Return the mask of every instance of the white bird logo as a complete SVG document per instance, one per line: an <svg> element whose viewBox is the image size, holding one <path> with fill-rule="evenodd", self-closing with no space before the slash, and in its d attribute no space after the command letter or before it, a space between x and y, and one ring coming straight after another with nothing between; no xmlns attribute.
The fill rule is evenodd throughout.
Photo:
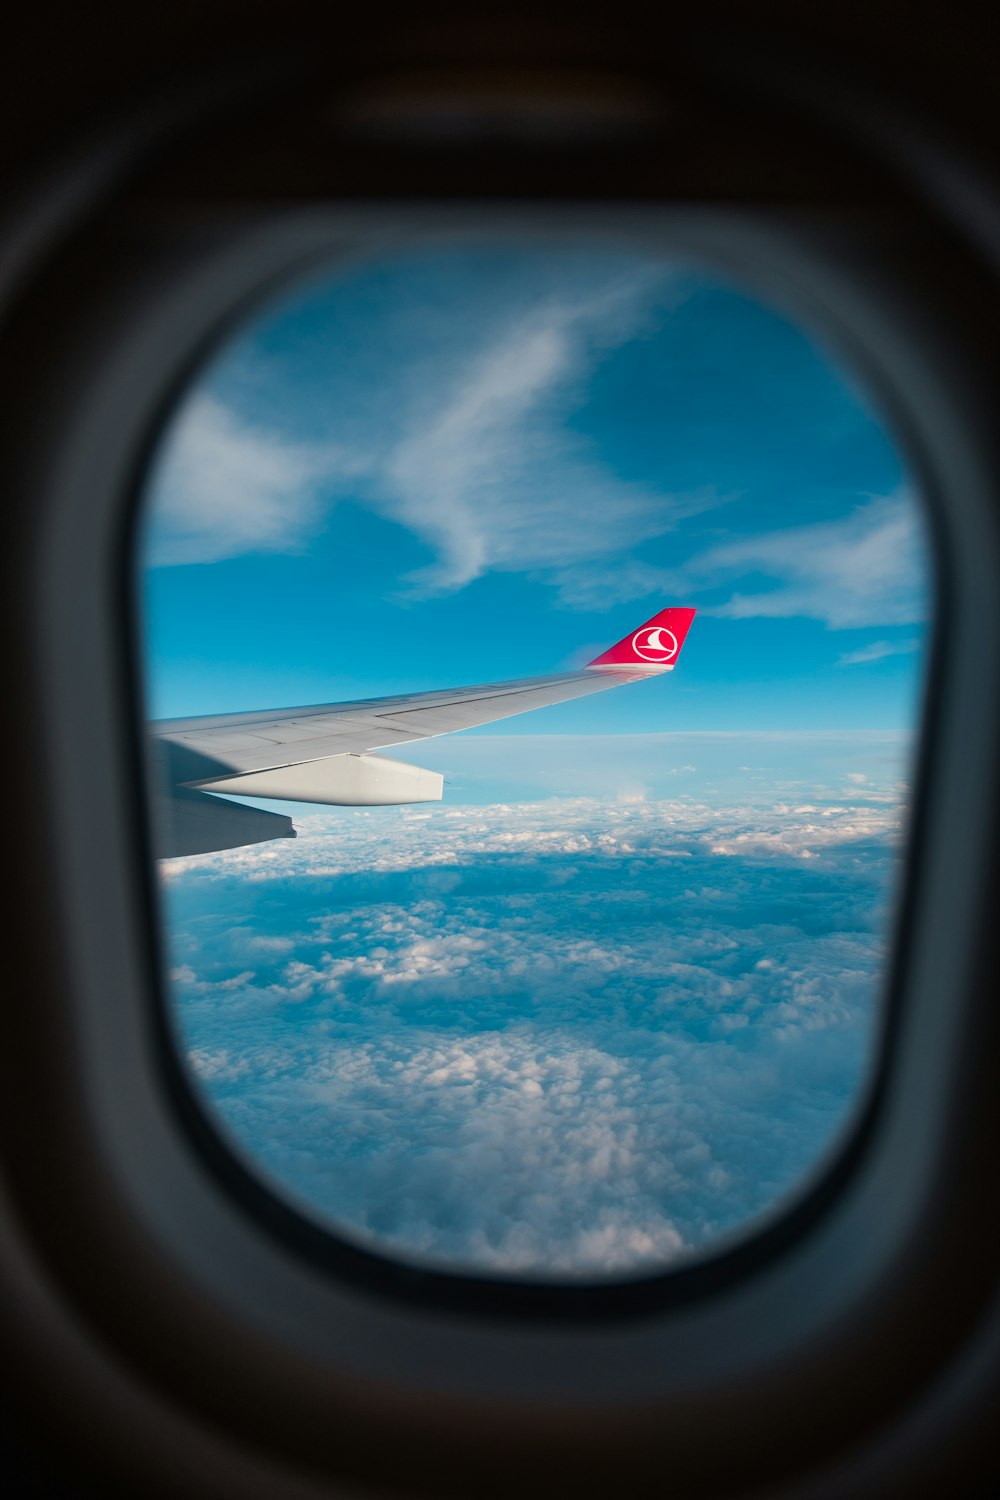
<svg viewBox="0 0 1000 1500"><path fill-rule="evenodd" d="M644 660L657 663L664 663L670 660L677 652L678 647L676 637L668 627L643 627L634 635L632 641L632 648L636 655Z"/></svg>

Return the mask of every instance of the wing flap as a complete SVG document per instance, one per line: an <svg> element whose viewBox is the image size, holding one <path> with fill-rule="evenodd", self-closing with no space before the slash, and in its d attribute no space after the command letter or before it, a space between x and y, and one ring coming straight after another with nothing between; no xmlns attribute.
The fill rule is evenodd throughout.
<svg viewBox="0 0 1000 1500"><path fill-rule="evenodd" d="M198 783L200 791L342 806L374 806L401 805L442 800L443 775L375 754L345 754L263 771Z"/></svg>

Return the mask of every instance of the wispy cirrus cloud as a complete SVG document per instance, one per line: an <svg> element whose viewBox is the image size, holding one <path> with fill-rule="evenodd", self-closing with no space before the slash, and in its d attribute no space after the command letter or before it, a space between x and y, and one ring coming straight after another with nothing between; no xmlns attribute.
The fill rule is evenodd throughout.
<svg viewBox="0 0 1000 1500"><path fill-rule="evenodd" d="M909 638L897 642L882 640L876 641L856 650L842 654L837 661L837 666L865 665L893 656L910 654L921 649L922 643L918 638Z"/></svg>
<svg viewBox="0 0 1000 1500"><path fill-rule="evenodd" d="M841 519L773 530L721 543L693 558L682 571L689 588L699 582L715 586L728 580L761 576L772 585L734 592L728 601L707 608L705 612L729 619L807 617L821 620L832 628L914 623L925 619L928 607L926 543L917 506L910 495L876 496Z"/></svg>
<svg viewBox="0 0 1000 1500"><path fill-rule="evenodd" d="M582 559L580 565L563 571L559 579L564 602L586 610L654 593L684 601L696 601L704 614L733 620L815 618L835 629L922 623L929 610L927 545L919 510L912 496L904 493L872 497L840 518L741 535L698 552L678 567L657 567L631 557L620 563ZM843 666L919 650L921 642L912 639L902 643L880 642L840 658ZM723 602L705 603L706 591L733 590Z"/></svg>
<svg viewBox="0 0 1000 1500"><path fill-rule="evenodd" d="M338 477L357 476L368 466L366 457L334 445L297 442L271 428L248 421L217 398L201 392L189 402L171 431L156 474L148 513L150 562L157 566L212 562L250 552L288 552L300 546L317 524L332 482Z"/></svg>
<svg viewBox="0 0 1000 1500"><path fill-rule="evenodd" d="M837 629L915 623L926 613L926 566L920 517L912 497L902 492L876 496L839 517L735 536L676 559L649 547L685 521L739 498L733 487L639 482L614 469L575 419L606 356L633 338L645 336L666 307L682 307L691 286L665 267L633 258L578 271L564 288L535 268L488 299L484 283L463 285L419 313L384 310L369 325L378 347L361 338L341 356L328 350L312 375L295 374L247 344L235 378L195 392L169 433L151 495L150 560L156 564L209 562L250 552L294 552L322 531L338 501L351 499L404 528L425 547L429 560L399 581L402 596L417 599L453 593L489 573L519 573L551 584L561 605L591 611L655 594L697 600L705 611L729 619L810 617ZM312 381L308 420L299 420L300 380ZM721 406L711 440L723 442L730 413Z"/></svg>
<svg viewBox="0 0 1000 1500"><path fill-rule="evenodd" d="M452 592L488 572L520 571L549 577L572 605L576 571L585 563L623 558L629 551L726 498L704 487L684 493L628 482L601 462L589 441L569 420L584 394L587 379L603 357L642 327L654 304L670 293L671 279L661 266L640 265L558 296L548 292L502 316L468 316L456 337L456 309L425 330L425 341L370 387L365 402L338 404L331 390L331 424L338 431L338 442L306 443L287 436L279 422L253 421L215 395L195 394L170 430L150 499L150 561L155 565L208 562L252 552L293 551L321 529L331 506L344 496L360 501L406 528L429 548L434 560L403 582L413 598Z"/></svg>
<svg viewBox="0 0 1000 1500"><path fill-rule="evenodd" d="M657 282L649 274L630 276L570 302L550 297L465 360L442 387L432 410L416 414L388 455L375 488L375 503L424 539L435 550L436 561L409 580L414 594L428 594L460 588L488 571L542 572L569 590L579 564L621 556L637 545L670 530L679 520L719 503L719 496L709 491L679 494L627 482L598 461L588 442L566 422L586 377L609 349L625 341L641 324Z"/></svg>

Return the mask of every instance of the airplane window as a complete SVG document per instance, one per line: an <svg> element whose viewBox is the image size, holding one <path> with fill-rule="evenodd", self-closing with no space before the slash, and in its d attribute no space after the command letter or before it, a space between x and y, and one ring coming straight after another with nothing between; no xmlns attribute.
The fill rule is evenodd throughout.
<svg viewBox="0 0 1000 1500"><path fill-rule="evenodd" d="M444 243L328 270L257 311L196 375L164 431L150 472L140 544L153 832L158 854L171 1026L191 1087L233 1153L276 1195L356 1245L433 1268L511 1277L599 1280L660 1272L722 1247L780 1210L834 1158L872 1079L905 837L932 597L929 539L913 477L868 394L816 336L746 289L696 266L621 247Z"/></svg>

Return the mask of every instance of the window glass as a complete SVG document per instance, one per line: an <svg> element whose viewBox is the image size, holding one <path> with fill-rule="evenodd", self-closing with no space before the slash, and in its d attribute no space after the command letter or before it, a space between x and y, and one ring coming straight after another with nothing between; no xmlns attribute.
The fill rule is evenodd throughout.
<svg viewBox="0 0 1000 1500"><path fill-rule="evenodd" d="M900 875L931 599L928 537L911 475L868 396L813 335L752 295L690 265L605 246L443 246L331 270L257 313L196 377L163 434L149 480L141 547L151 778L173 1031L193 1088L231 1148L275 1192L352 1242L419 1263L496 1275L589 1279L651 1273L717 1248L782 1207L836 1152L871 1076ZM555 678L494 723L492 692L368 706L367 701L539 677ZM633 655L596 690L546 701L601 675L587 667L620 640ZM679 650L677 619L662 609L697 610Z"/></svg>

